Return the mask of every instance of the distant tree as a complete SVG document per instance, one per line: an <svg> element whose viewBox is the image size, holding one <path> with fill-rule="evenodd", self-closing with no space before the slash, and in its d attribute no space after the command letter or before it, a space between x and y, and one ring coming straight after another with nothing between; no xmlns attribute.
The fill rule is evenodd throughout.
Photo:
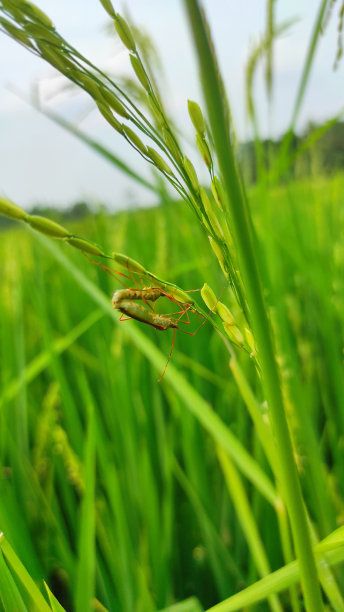
<svg viewBox="0 0 344 612"><path fill-rule="evenodd" d="M288 169L288 176L299 178L311 175L315 172L320 172L324 174L330 174L344 169L344 122L338 122L326 130L324 134L309 148L296 158L290 169ZM239 160L246 180L251 184L256 182L257 178L257 165L255 143L252 141L247 141L240 146L239 151ZM281 138L274 140L263 140L260 144L263 155L263 162L266 168L269 168L270 162L276 157L282 142L284 134ZM301 136L293 134L290 148L290 152L295 154L304 144L321 126L310 121L305 131Z"/></svg>
<svg viewBox="0 0 344 612"><path fill-rule="evenodd" d="M63 215L66 218L78 220L83 218L88 215L91 211L89 205L84 201L80 201L78 202L77 202L66 210Z"/></svg>

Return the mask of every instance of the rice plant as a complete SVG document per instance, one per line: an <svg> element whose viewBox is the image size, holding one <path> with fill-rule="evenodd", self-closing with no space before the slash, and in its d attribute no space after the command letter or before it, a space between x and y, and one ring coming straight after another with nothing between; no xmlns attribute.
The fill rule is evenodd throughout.
<svg viewBox="0 0 344 612"><path fill-rule="evenodd" d="M41 352L37 354L23 322L28 280L21 282L21 259L7 260L3 293L3 356L7 353L14 327L14 347L4 369L1 382L3 491L0 580L3 610L98 610L209 610L220 612L258 607L275 610L343 610L341 561L344 557L342 521L342 434L343 416L341 243L340 178L332 178L332 202L310 185L292 185L282 193L276 183L293 162L290 140L307 86L314 54L330 3L321 1L289 127L277 159L266 168L261 155L259 129L251 86L256 62L263 56L267 61L267 91L273 95L273 41L287 26L274 24L273 2L269 2L267 36L253 53L248 68L248 105L255 132L259 179L256 191L247 192L237 159L235 133L205 14L198 0L185 0L185 11L195 45L205 105L190 100L185 104L195 133L195 142L209 175L208 185L203 186L164 107L150 69L140 51L134 30L108 0L100 0L127 52L144 104L139 105L114 79L92 63L59 34L48 16L27 0L0 0L1 30L40 57L89 95L108 124L173 188L179 198L178 211L165 207L155 213L161 228L155 234L141 218L145 233L135 256L135 242L126 230L126 255L113 246L104 220L84 238L85 227L69 230L56 221L27 213L9 198L0 198L0 213L35 230L38 246L26 247L34 258L35 284L31 315L35 326L42 325ZM155 261L143 246L163 233L171 245L178 241L176 263L193 265L193 279ZM179 364L189 366L192 384L174 363L178 359L156 331L170 331L187 350ZM177 236L177 227L192 227L193 241ZM111 153L88 140L89 144L111 160ZM74 304L63 301L69 293L79 295ZM18 309L11 325L9 301ZM54 338L53 329L68 329L61 338ZM207 275L198 258L205 252ZM119 312L133 322L120 325ZM277 219L274 212L277 200L283 213ZM62 272L51 274L53 260ZM103 340L115 334L112 348ZM60 250L51 237L64 243ZM47 283L50 267L52 294Z"/></svg>

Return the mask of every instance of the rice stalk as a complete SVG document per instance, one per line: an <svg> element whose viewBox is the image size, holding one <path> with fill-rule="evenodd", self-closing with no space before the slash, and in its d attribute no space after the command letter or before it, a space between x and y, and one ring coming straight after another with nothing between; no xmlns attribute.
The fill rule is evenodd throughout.
<svg viewBox="0 0 344 612"><path fill-rule="evenodd" d="M283 494L285 495L296 549L300 561L301 580L307 610L314 612L323 608L315 563L311 547L311 541L305 514L303 497L295 463L285 412L275 355L270 324L263 296L257 262L254 251L249 209L237 171L230 136L228 118L223 104L217 66L211 44L209 31L196 0L186 0L185 3L194 37L202 76L202 83L215 145L232 215L233 230L252 320L252 326L255 337L262 370L263 383L271 415L272 425L276 437L280 463Z"/></svg>

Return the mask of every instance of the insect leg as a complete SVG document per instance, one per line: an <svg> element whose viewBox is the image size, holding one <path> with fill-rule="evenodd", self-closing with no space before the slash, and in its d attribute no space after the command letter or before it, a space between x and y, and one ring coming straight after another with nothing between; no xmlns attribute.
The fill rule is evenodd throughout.
<svg viewBox="0 0 344 612"><path fill-rule="evenodd" d="M159 382L160 383L165 374L166 370L172 356L174 346L175 342L175 334L176 328L173 328L173 335L172 346L165 366L163 372L159 378L157 382Z"/></svg>

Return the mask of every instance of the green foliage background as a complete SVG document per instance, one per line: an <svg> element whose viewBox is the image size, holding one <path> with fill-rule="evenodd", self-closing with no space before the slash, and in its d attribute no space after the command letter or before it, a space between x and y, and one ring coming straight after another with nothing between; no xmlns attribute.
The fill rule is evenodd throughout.
<svg viewBox="0 0 344 612"><path fill-rule="evenodd" d="M289 24L274 25L274 1L268 2L266 36L253 51L247 70L248 107L255 138L239 170L236 161L237 150L225 96L204 17L196 0L184 0L199 62L209 128L207 133L201 109L191 100L188 107L215 194L210 201L189 159L184 156L145 67L146 57L139 36L114 9L110 0L100 0L125 47L131 51L130 61L154 120L148 119L125 92L62 39L47 16L25 0L0 0L1 29L42 57L89 94L106 120L154 167L159 208L109 216L105 211L65 221L69 230L28 214L1 197L0 213L27 222L27 227L12 226L2 234L0 302L0 495L0 610L11 612L36 610L111 611L227 612L249 608L317 612L325 609L343 611L343 471L344 389L343 366L343 176L337 138L342 126L339 114L298 142L294 132L319 38L333 3L321 2L306 55L289 127L280 144L261 140L252 87L256 64L265 57L267 95L272 100L273 41ZM161 383L157 382L171 353L172 333L140 326L137 321L120 321L110 302L113 291L124 286L143 286L142 278L106 269L102 262L130 262L121 252L141 262L135 266L145 278L159 282L148 270L201 298L198 292L206 280L232 313L239 341L230 345L232 319L225 338L215 331L223 329L218 300L206 320L190 308L180 319L173 354ZM140 183L146 182L119 159L58 116L47 114ZM158 170L189 204L195 216L181 201L170 200L156 174ZM157 306L165 314L182 303L163 297ZM104 258L96 262L69 247L73 245ZM170 164L139 138L137 131L164 153ZM246 194L241 179L241 169L254 184ZM218 172L227 196L220 197L213 169ZM28 224L46 236L27 231ZM97 252L89 239L102 246Z"/></svg>
<svg viewBox="0 0 344 612"><path fill-rule="evenodd" d="M196 593L206 608L259 578L220 469L213 441L170 388L167 377L158 385L159 370L152 368L127 336L127 327L139 325L132 320L115 325L70 273L73 266L108 297L120 283L66 245L54 245L48 240L37 241L31 232L18 227L2 234L1 257L3 262L0 305L1 371L1 446L2 464L0 520L4 533L35 581L44 578L66 609L79 609L76 586L85 574L95 579L97 597L110 610L155 610ZM258 187L252 194L256 225L263 236L268 273L274 278L278 299L272 308L282 322L279 355L287 393L296 400L295 427L300 471L310 507L316 511L320 537L335 528L343 515L343 453L340 433L343 429L343 388L341 348L343 343L343 215L341 201L344 179L341 174L329 180L303 181L270 191L262 205ZM207 247L207 236L193 226L191 214L182 203L166 202L158 208L110 217L101 212L70 228L108 247L126 251L156 272L189 289L200 287L205 277L211 276L218 295L224 290L222 276ZM228 352L208 322L194 337L178 332L172 361L216 411L253 457L270 473L241 396L228 367ZM274 510L249 483L244 484L273 570L283 565ZM87 553L80 554L82 533L81 509L87 474L86 446L89 415L93 414L97 466L93 508ZM145 328L144 332L168 357L173 334ZM256 386L254 368L245 352L237 355L252 386ZM190 330L199 327L199 319L191 314ZM313 455L303 456L302 447L309 442ZM285 346L292 352L294 360L291 364ZM295 370L302 372L295 387Z"/></svg>

